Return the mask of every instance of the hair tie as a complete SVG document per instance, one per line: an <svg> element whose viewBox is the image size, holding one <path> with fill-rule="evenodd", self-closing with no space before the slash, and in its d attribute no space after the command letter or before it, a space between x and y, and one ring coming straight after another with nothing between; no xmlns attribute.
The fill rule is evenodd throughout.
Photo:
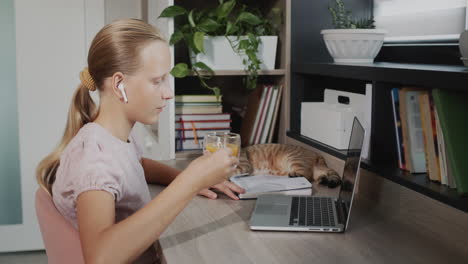
<svg viewBox="0 0 468 264"><path fill-rule="evenodd" d="M81 82L87 89L91 91L95 91L97 87L92 77L89 72L88 68L86 66L80 73L79 77L80 77Z"/></svg>

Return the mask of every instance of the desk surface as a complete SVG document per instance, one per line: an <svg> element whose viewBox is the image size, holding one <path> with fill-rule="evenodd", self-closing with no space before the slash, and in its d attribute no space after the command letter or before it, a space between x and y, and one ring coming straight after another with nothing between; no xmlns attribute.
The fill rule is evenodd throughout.
<svg viewBox="0 0 468 264"><path fill-rule="evenodd" d="M277 232L261 231L250 231L247 225L256 200L234 201L220 194L218 200L211 200L201 197L195 197L192 201L161 236L160 244L167 263L274 263L398 263L467 263L468 257L468 236L465 226L452 226L443 232L436 231L424 220L425 216L408 219L399 214L389 217L376 208L371 201L358 196L353 209L349 229L344 233ZM465 239L456 239L451 243L447 243L444 239L460 232ZM150 191L153 197L163 190L162 186L150 185ZM314 194L329 195L328 190L314 189Z"/></svg>

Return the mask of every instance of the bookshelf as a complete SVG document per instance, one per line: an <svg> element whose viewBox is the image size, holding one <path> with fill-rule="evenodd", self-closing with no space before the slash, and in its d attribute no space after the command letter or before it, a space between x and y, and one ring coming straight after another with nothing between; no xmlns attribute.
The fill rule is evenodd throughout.
<svg viewBox="0 0 468 264"><path fill-rule="evenodd" d="M237 6L244 4L263 10L269 10L277 6L282 11L283 23L279 30L275 66L275 70L259 70L258 84L270 84L274 85L281 84L286 85L289 81L289 52L290 32L289 28L290 4L290 0L263 0L259 1L247 0L237 0ZM231 113L232 122L230 127L232 132L239 133L243 119L240 115L238 110L246 106L248 99L249 92L244 88L243 79L246 75L245 70L218 70L214 69L214 75L211 79L207 81L210 86L216 86L221 88L221 93L223 96L223 112ZM186 94L212 94L210 90L200 87L199 81L195 74L191 73L188 77L181 79L174 78L174 91L175 95ZM211 7L218 5L218 0L205 1L199 0L190 1L176 0L166 0L164 4L161 4L160 10L173 4L181 6L189 10L194 8ZM187 50L184 43L180 42L172 47L173 55L173 61L176 63L182 62L189 63L189 58ZM179 158L199 152L195 151L176 151L173 158ZM167 35L169 37L176 27L178 22L177 18L168 24L169 29ZM173 131L169 131L171 135L169 140L175 141L175 135ZM279 125L281 118L277 117L276 131L279 131ZM200 71L201 75L207 75L207 71ZM279 133L276 132L275 142L279 137ZM284 91L282 97L284 99Z"/></svg>
<svg viewBox="0 0 468 264"><path fill-rule="evenodd" d="M309 2L293 2L291 9L291 50L291 79L288 104L288 110L289 126L286 132L287 137L329 154L339 159L344 159L346 153L300 134L301 102L318 102L323 101L324 88L365 94L365 83L371 83L373 87L372 106L372 126L370 148L370 160L365 160L361 163L363 168L393 182L464 212L468 212L468 196L460 196L457 191L429 180L426 174L412 174L402 171L398 167L397 148L392 106L391 89L395 88L413 86L431 89L431 88L448 89L461 93L468 93L468 68L460 65L451 65L402 63L378 61L366 64L343 64L333 63L320 34L320 30L331 27L331 20L327 11L327 2L313 1ZM363 13L371 12L372 0L356 0L346 3L354 11Z"/></svg>

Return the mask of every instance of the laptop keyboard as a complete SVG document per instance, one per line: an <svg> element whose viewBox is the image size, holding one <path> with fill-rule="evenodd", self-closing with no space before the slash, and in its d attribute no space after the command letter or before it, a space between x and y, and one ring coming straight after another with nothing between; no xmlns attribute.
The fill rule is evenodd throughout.
<svg viewBox="0 0 468 264"><path fill-rule="evenodd" d="M334 226L336 225L333 212L333 203L331 198L325 197L292 197L292 204L289 224L292 226Z"/></svg>

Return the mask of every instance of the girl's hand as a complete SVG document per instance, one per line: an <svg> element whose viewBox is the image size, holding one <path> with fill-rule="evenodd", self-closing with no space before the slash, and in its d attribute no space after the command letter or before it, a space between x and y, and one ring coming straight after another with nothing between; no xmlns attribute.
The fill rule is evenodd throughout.
<svg viewBox="0 0 468 264"><path fill-rule="evenodd" d="M206 188L222 183L231 177L235 171L235 166L238 162L237 158L231 156L231 149L221 149L213 153L206 153L191 162L187 168L179 174L178 178L183 178L185 182L192 186L192 189L197 193Z"/></svg>
<svg viewBox="0 0 468 264"><path fill-rule="evenodd" d="M235 200L239 200L238 196L234 193L245 193L245 189L244 189L233 183L228 181L224 181L224 182L215 185L210 188L215 189L216 189L225 194L229 197ZM207 188L202 190L197 194L203 196L204 196L210 199L216 199L218 194L208 188Z"/></svg>

